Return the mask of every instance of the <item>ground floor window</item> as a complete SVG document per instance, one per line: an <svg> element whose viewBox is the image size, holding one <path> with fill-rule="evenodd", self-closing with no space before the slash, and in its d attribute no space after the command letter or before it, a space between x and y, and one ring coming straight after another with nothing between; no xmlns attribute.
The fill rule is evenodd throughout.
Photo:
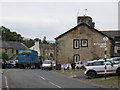
<svg viewBox="0 0 120 90"><path fill-rule="evenodd" d="M73 58L73 62L76 63L78 63L80 60L80 55L78 54L74 54Z"/></svg>
<svg viewBox="0 0 120 90"><path fill-rule="evenodd" d="M117 53L120 53L120 50L117 50Z"/></svg>

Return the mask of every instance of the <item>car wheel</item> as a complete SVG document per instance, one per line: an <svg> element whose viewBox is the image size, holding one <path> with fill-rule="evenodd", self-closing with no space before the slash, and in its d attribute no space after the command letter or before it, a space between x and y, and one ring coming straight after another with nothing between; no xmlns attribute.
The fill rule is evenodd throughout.
<svg viewBox="0 0 120 90"><path fill-rule="evenodd" d="M117 74L120 75L120 67L117 71Z"/></svg>
<svg viewBox="0 0 120 90"><path fill-rule="evenodd" d="M92 79L96 77L96 73L93 71L89 71L87 75L88 77L88 78Z"/></svg>

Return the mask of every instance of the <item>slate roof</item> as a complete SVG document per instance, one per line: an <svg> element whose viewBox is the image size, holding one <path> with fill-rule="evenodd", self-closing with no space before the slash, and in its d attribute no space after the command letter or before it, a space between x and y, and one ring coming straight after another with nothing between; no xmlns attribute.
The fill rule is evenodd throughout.
<svg viewBox="0 0 120 90"><path fill-rule="evenodd" d="M56 40L60 38L66 34L70 32L78 27L82 26L86 26L90 28L92 29L90 30L93 30L107 37L111 40L113 41L113 38L112 38L106 34L103 33L88 25L84 23L80 23L82 24L79 24L66 32L62 34L55 38Z"/></svg>
<svg viewBox="0 0 120 90"><path fill-rule="evenodd" d="M40 47L48 50L49 49L50 50L54 50L54 46L47 44L40 44Z"/></svg>
<svg viewBox="0 0 120 90"><path fill-rule="evenodd" d="M120 36L120 30L113 30L115 31L111 30L113 31L100 31L103 33L114 39L115 36Z"/></svg>
<svg viewBox="0 0 120 90"><path fill-rule="evenodd" d="M20 42L15 42L17 41L13 42L15 41L0 41L1 44L2 42L2 46L0 46L0 48L7 48L5 49L11 48L15 50L21 50L28 49L28 47L24 45L24 44Z"/></svg>

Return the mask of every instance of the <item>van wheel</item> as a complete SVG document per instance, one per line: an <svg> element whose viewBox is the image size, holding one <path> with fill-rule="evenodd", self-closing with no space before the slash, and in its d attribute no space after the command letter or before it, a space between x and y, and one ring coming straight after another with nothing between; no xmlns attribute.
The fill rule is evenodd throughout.
<svg viewBox="0 0 120 90"><path fill-rule="evenodd" d="M87 75L89 79L92 79L96 77L96 73L93 71L89 71Z"/></svg>

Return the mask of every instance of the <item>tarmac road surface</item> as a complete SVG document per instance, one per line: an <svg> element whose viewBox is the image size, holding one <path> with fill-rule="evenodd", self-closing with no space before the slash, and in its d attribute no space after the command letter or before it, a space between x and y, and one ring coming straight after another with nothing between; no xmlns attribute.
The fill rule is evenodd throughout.
<svg viewBox="0 0 120 90"><path fill-rule="evenodd" d="M63 76L54 72L41 70L42 69L5 69L3 70L2 81L2 88L7 88L7 90L9 90L9 88L98 88L100 87L93 86L89 84L87 84L77 80L75 80L71 78Z"/></svg>

